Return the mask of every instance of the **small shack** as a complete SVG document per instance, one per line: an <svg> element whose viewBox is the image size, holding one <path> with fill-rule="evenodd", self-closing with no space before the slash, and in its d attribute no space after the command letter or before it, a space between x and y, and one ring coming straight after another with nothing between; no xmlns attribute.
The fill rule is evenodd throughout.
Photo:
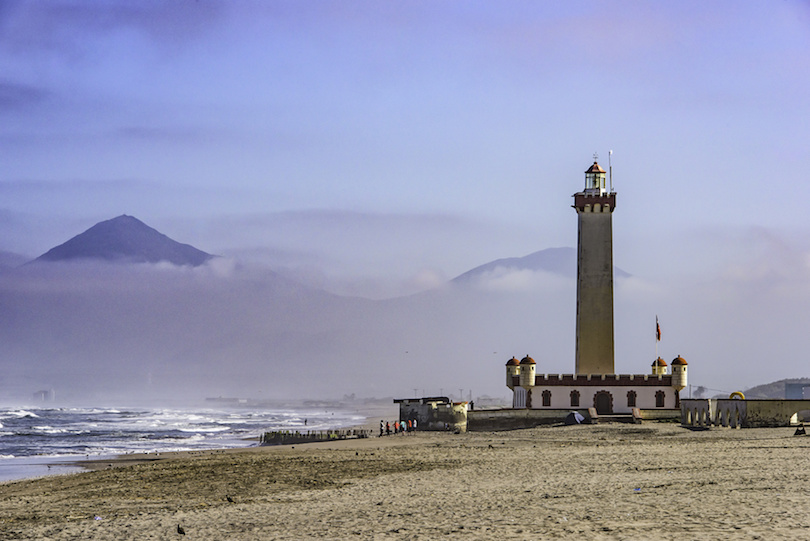
<svg viewBox="0 0 810 541"><path fill-rule="evenodd" d="M453 402L447 397L427 397L423 398L414 398L394 399L394 403L399 404L399 421L416 420L418 430L441 430L466 431L468 402Z"/></svg>

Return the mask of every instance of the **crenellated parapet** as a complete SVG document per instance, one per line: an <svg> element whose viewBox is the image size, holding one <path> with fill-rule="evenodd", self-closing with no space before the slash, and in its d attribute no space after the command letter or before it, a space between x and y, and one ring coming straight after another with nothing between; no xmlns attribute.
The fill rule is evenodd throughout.
<svg viewBox="0 0 810 541"><path fill-rule="evenodd" d="M596 386L608 384L612 386L672 386L672 375L632 374L540 374L535 376L535 386Z"/></svg>
<svg viewBox="0 0 810 541"><path fill-rule="evenodd" d="M591 194L584 192L574 194L574 203L573 207L580 213L612 213L616 205L616 192L604 195L596 194Z"/></svg>

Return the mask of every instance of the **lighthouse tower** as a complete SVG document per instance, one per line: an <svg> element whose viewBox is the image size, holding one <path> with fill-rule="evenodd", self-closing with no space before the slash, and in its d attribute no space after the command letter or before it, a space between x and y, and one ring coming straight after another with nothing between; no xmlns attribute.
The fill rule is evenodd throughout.
<svg viewBox="0 0 810 541"><path fill-rule="evenodd" d="M616 193L606 187L606 172L599 165L595 156L594 163L585 173L585 190L574 194L574 206L578 215L578 246L576 344L575 370L577 374L614 374L613 273L612 248L612 213L615 207Z"/></svg>

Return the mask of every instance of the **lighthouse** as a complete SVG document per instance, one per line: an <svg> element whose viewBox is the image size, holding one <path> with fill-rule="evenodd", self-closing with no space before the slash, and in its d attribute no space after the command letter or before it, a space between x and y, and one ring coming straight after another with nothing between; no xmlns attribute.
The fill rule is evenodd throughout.
<svg viewBox="0 0 810 541"><path fill-rule="evenodd" d="M578 216L576 337L575 369L577 374L615 374L614 365L613 275L612 244L612 214L615 208L616 193L606 188L606 171L599 166L596 155L593 163L585 172L585 187L583 191L574 194L574 207Z"/></svg>
<svg viewBox="0 0 810 541"><path fill-rule="evenodd" d="M680 356L671 361L669 375L667 362L657 355L650 374L616 374L614 364L613 264L612 251L612 214L615 208L616 194L607 184L607 174L594 155L594 162L585 172L585 188L573 196L578 219L577 284L575 374L538 374L536 362L528 355L519 361L514 356L506 362L506 383L512 394L512 409L546 410L543 414L533 417L517 413L509 422L512 427L526 422L530 427L544 419L548 422L562 421L573 409L593 417L592 410L598 415L639 415L643 418L675 418L680 416L680 393L687 385L687 362ZM656 319L656 339L660 341L660 330Z"/></svg>

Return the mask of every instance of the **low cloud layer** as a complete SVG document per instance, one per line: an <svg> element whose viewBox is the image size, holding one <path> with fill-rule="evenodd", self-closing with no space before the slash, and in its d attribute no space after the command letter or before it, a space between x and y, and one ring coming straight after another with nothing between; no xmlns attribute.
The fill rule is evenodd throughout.
<svg viewBox="0 0 810 541"><path fill-rule="evenodd" d="M0 329L5 347L0 363L5 375L4 395L55 387L61 396L152 396L197 398L224 395L338 397L354 392L362 396L410 395L415 388L431 394L464 387L476 394L506 397L502 367L508 357L530 354L538 361L540 372L571 373L573 361L576 286L574 277L502 268L464 285L446 283L417 295L378 301L332 294L289 280L263 266L222 258L196 269L159 265L116 266L85 263L30 265L0 273L0 301L4 307ZM663 333L658 352L668 360L680 354L689 361L691 382L708 388L732 391L783 378L807 376L798 337L803 336L810 290L802 276L807 264L806 252L765 235L762 246L779 246L784 258L771 258L772 270L760 260L752 261L750 273L741 272L743 261L728 261L729 274L671 277L665 281L635 276L615 280L616 370L622 373L647 373L655 356L654 323L658 315ZM438 277L429 274L422 284L438 285Z"/></svg>

